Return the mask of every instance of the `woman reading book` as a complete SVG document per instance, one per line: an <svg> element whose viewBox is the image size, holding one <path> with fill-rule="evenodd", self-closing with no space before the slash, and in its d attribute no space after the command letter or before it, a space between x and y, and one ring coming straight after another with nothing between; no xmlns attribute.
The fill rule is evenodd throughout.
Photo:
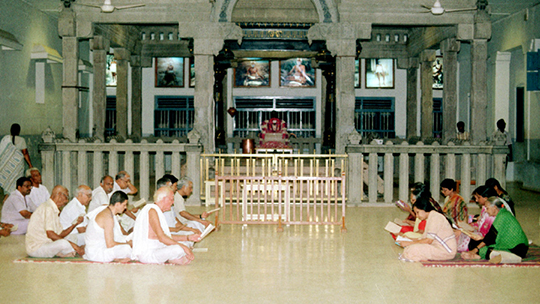
<svg viewBox="0 0 540 304"><path fill-rule="evenodd" d="M415 214L412 210L409 205L401 201L395 203L403 210L410 213L408 217L403 221L406 225L402 225L400 235L404 235L409 238L419 238L425 230L426 221L418 219ZM442 212L440 205L431 197L431 193L423 183L417 182L411 187L410 198L410 203L414 204L419 197L422 196L428 198L433 207L440 212Z"/></svg>
<svg viewBox="0 0 540 304"><path fill-rule="evenodd" d="M496 197L490 197L485 204L486 209L488 214L495 217L492 226L479 245L471 251L463 253L462 256L465 259L490 259L490 262L499 263L517 263L521 262L522 258L525 258L529 247L527 238L522 228L516 218L506 208L503 200Z"/></svg>
<svg viewBox="0 0 540 304"><path fill-rule="evenodd" d="M457 250L457 244L453 230L449 222L444 215L436 211L432 203L426 197L420 196L413 205L413 209L417 217L421 220L427 220L424 233L420 239L411 241L402 241L398 243L401 246L405 247L404 251L400 259L408 261L443 260L449 260L455 257Z"/></svg>
<svg viewBox="0 0 540 304"><path fill-rule="evenodd" d="M455 180L451 179L444 179L440 185L441 189L441 193L446 197L444 203L443 208L443 212L447 218L451 220L453 224L458 224L458 221L466 221L468 217L468 212L466 203L462 196L457 193L456 188L457 184Z"/></svg>

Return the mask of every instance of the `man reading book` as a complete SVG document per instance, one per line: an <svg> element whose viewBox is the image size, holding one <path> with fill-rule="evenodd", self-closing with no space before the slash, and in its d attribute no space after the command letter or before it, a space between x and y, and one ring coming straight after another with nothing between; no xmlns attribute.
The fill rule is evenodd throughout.
<svg viewBox="0 0 540 304"><path fill-rule="evenodd" d="M135 223L133 242L133 257L144 263L163 263L167 262L184 265L189 264L194 258L192 251L186 246L178 242L187 241L200 241L200 234L184 235L171 235L167 222L162 212L169 211L174 201L174 197L173 190L169 187L161 187L156 192L154 196L154 204L147 204L140 212Z"/></svg>

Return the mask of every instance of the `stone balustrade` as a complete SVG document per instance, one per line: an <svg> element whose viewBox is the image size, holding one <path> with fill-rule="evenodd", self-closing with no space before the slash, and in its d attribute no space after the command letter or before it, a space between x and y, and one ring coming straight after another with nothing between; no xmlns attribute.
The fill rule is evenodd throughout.
<svg viewBox="0 0 540 304"><path fill-rule="evenodd" d="M368 186L367 200L371 203L376 203L380 195L377 190L378 183L383 183L382 199L388 203L398 199L408 201L410 184L416 182L429 183L430 190L433 196L437 201L442 202L440 194L440 182L447 177L460 181L460 193L468 202L472 191L471 182L477 185L483 185L486 179L493 177L500 181L502 186L505 186L506 175L505 164L509 147L484 144L476 145L471 145L467 142L459 145L450 142L446 145L440 145L437 141L430 145L425 145L421 141L414 145L404 142L400 144L394 144L390 141L383 145L374 143L367 145L348 145L346 151L349 156L348 189L348 204L358 204L362 202L364 195L364 184ZM398 189L397 198L394 194L394 186L397 182ZM369 176L363 176L366 171Z"/></svg>
<svg viewBox="0 0 540 304"><path fill-rule="evenodd" d="M103 143L98 139L93 142L88 142L81 140L77 143L60 140L44 139L44 143L39 144L42 160L42 168L43 184L51 190L54 185L61 184L68 188L72 195L79 184L85 184L94 189L99 186L101 178L105 175L115 176L121 170L127 171L131 176L132 182L139 190L138 196L151 201L156 180L165 174L169 172L178 177L188 175L193 181L193 194L188 200L187 204L200 204L199 160L202 149L202 145L180 143L176 140L171 143L166 143L160 139L153 144L144 139L138 144L129 139L124 142L118 142L114 139L107 143Z"/></svg>

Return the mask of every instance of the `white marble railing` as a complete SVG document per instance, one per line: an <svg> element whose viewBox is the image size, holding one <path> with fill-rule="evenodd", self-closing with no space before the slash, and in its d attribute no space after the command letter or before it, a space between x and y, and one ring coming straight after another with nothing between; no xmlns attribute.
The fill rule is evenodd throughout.
<svg viewBox="0 0 540 304"><path fill-rule="evenodd" d="M170 172L178 178L187 174L193 181L193 194L187 202L193 204L200 204L199 160L202 149L202 145L180 143L176 141L165 143L160 139L153 143L143 140L139 143L134 143L129 139L124 142L117 142L113 139L108 143L103 143L98 140L94 142L87 142L82 140L77 143L73 143L59 140L46 142L39 145L42 159L42 170L43 184L50 189L55 185L61 184L68 188L71 194L81 184L87 185L94 189L99 186L101 178L105 175L115 176L121 170L127 171L131 176L132 182L139 190L139 197L152 200L156 180L165 174Z"/></svg>
<svg viewBox="0 0 540 304"><path fill-rule="evenodd" d="M506 178L505 167L506 155L509 149L505 146L481 145L471 145L467 143L456 145L451 142L447 145L441 145L436 142L431 145L424 145L421 141L414 145L409 145L406 141L399 145L394 145L391 141L383 145L376 144L364 145L348 145L346 151L349 156L348 189L348 200L350 204L358 204L362 202L364 195L364 184L368 186L367 202L377 203L378 197L377 185L384 187L382 198L384 202L391 202L398 199L408 201L410 184L416 182L428 183L433 196L437 201L441 202L440 189L440 182L447 177L460 181L460 194L468 201L472 191L471 182L481 186L488 178L493 177L500 181L504 188ZM397 181L398 187L398 196L394 196L394 185ZM369 176L363 176L366 171Z"/></svg>

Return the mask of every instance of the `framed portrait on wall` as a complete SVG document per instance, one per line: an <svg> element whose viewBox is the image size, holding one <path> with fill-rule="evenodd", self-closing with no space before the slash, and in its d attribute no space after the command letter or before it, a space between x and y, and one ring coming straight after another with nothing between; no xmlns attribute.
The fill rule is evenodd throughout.
<svg viewBox="0 0 540 304"><path fill-rule="evenodd" d="M365 73L365 78L366 88L379 88L390 89L394 88L394 59L378 59L372 58L370 59L365 59L366 64Z"/></svg>
<svg viewBox="0 0 540 304"><path fill-rule="evenodd" d="M195 74L194 61L194 57L190 57L189 61L190 67L189 72L190 70L190 80L189 87L193 88L194 86L195 88Z"/></svg>
<svg viewBox="0 0 540 304"><path fill-rule="evenodd" d="M280 86L285 87L315 87L315 70L311 64L311 59L307 58L294 58L283 61L280 61Z"/></svg>
<svg viewBox="0 0 540 304"><path fill-rule="evenodd" d="M354 80L355 88L361 88L361 59L356 59L355 62L355 73Z"/></svg>
<svg viewBox="0 0 540 304"><path fill-rule="evenodd" d="M117 86L117 67L115 59L113 54L107 54L106 59L106 86Z"/></svg>
<svg viewBox="0 0 540 304"><path fill-rule="evenodd" d="M184 58L180 57L161 57L159 58L155 58L155 87L184 87Z"/></svg>
<svg viewBox="0 0 540 304"><path fill-rule="evenodd" d="M266 87L270 86L270 77L271 73L270 62L269 60L263 60L256 58L246 58L239 61L237 66L234 71L235 78L234 87Z"/></svg>
<svg viewBox="0 0 540 304"><path fill-rule="evenodd" d="M442 56L437 56L432 66L433 76L433 83L432 88L435 89L443 89L443 60Z"/></svg>

